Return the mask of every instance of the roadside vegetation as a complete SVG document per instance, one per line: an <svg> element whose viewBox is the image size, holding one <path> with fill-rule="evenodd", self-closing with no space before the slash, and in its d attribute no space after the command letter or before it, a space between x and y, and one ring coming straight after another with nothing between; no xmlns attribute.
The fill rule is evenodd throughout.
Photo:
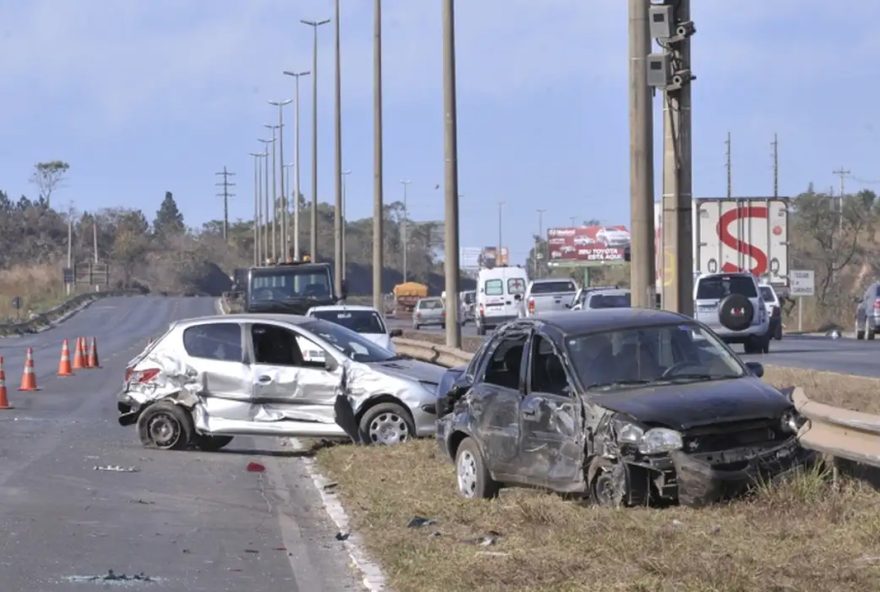
<svg viewBox="0 0 880 592"><path fill-rule="evenodd" d="M788 591L875 590L880 586L880 515L877 511L880 494L861 482L841 478L835 485L825 471L817 469L778 484L760 486L751 496L701 509L677 507L663 508L604 509L535 490L505 489L496 501L466 501L456 494L454 466L443 458L435 442L429 439L391 448L338 446L318 451L318 464L337 485L336 490L373 557L378 559L396 592L467 590L500 591L573 591L577 590L731 592L758 590ZM429 518L433 523L410 528L413 518Z"/></svg>
<svg viewBox="0 0 880 592"><path fill-rule="evenodd" d="M880 390L880 379L867 377L806 369L771 366L765 366L765 373L763 380L779 388L795 385L800 386L809 398L822 403L851 410L880 415L880 399L876 395Z"/></svg>

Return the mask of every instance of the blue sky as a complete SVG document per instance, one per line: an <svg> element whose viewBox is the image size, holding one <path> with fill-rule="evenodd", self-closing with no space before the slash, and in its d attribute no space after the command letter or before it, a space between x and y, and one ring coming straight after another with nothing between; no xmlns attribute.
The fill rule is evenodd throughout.
<svg viewBox="0 0 880 592"><path fill-rule="evenodd" d="M36 193L28 181L34 162L58 158L71 163L69 180L53 199L58 206L72 201L77 210L119 206L140 207L152 218L166 190L172 190L189 226L222 216L222 203L214 195L215 172L225 165L238 174L238 197L231 203L232 218L252 215L252 150L278 112L265 101L292 96L293 80L280 71L311 69L311 30L298 21L332 16L332 0L0 0L0 139L0 187L14 197ZM462 247L490 245L497 241L497 202L504 199L504 236L515 263L524 260L537 226L536 208L546 208L545 226L568 224L570 217L628 224L629 209L626 0L458 0L456 9ZM832 171L842 165L854 172L847 188L880 187L857 181L880 181L880 34L880 2L861 0L739 0L735 3L701 0L691 9L698 31L693 41L694 194L714 197L725 192L724 142L728 129L733 133L733 193L762 196L772 191L771 142L774 131L780 135L780 193L795 194L813 180L819 189L838 184ZM443 171L440 2L436 0L384 0L385 200L401 199L400 179L410 179L410 209L413 219L441 219ZM343 158L348 177L349 217L370 216L372 193L371 0L342 0ZM319 31L319 193L322 201L332 200L333 132L332 24ZM302 85L303 191L310 197L310 81ZM292 158L292 125L285 140L286 160ZM657 110L654 139L663 137Z"/></svg>

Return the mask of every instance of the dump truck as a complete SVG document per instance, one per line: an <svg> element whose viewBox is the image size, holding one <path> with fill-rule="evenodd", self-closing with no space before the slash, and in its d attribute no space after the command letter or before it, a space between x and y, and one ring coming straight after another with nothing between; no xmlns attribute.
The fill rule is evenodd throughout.
<svg viewBox="0 0 880 592"><path fill-rule="evenodd" d="M423 284L415 282L406 282L396 285L393 290L396 308L411 312L420 298L428 297L428 287Z"/></svg>

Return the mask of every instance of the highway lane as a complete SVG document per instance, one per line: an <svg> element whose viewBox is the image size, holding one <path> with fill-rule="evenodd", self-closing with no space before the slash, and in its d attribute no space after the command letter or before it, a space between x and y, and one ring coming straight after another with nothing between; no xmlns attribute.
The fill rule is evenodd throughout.
<svg viewBox="0 0 880 592"><path fill-rule="evenodd" d="M237 438L223 451L217 453L149 451L138 442L135 428L118 426L115 399L127 361L141 350L150 336L159 336L173 319L214 313L213 299L133 297L101 300L59 326L41 334L0 340L0 354L9 358L10 398L16 409L0 412L0 571L0 589L39 591L103 589L107 583L88 579L109 574L144 574L153 581L128 582L128 586L166 592L185 590L238 591L356 590L361 588L312 483L298 454L274 439ZM56 378L61 338L82 335L98 336L103 369L81 371L74 378ZM24 347L34 346L40 393L16 392ZM95 471L96 466L136 467L138 472ZM247 472L249 462L261 463L265 472Z"/></svg>
<svg viewBox="0 0 880 592"><path fill-rule="evenodd" d="M880 377L880 341L859 341L849 338L834 339L822 336L785 335L782 341L771 341L770 354L745 354L741 345L733 345L734 350L745 360L754 361L781 366L828 371L874 377ZM407 317L389 318L390 328L412 329L411 320ZM462 332L462 336L475 336L476 332L472 323L464 326ZM442 333L441 327L425 327L420 330L437 335Z"/></svg>

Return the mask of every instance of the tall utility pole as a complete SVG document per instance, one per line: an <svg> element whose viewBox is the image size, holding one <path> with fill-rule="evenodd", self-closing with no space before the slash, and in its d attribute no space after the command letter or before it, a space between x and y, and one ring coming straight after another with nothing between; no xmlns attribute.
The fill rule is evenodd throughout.
<svg viewBox="0 0 880 592"><path fill-rule="evenodd" d="M504 201L498 201L498 249L496 259L496 264L500 265L502 254L503 243L502 238L502 210L505 203Z"/></svg>
<svg viewBox="0 0 880 592"><path fill-rule="evenodd" d="M457 159L457 124L454 25L454 0L442 0L443 48L444 129L445 185L445 260L446 315L446 345L453 347L461 347L461 334L459 322L459 279L460 275L459 262L459 218Z"/></svg>
<svg viewBox="0 0 880 592"><path fill-rule="evenodd" d="M254 245L254 266L259 265L260 259L260 214L261 210L260 205L260 171L259 160L262 156L262 153L249 153L250 156L254 157L254 221L253 225Z"/></svg>
<svg viewBox="0 0 880 592"><path fill-rule="evenodd" d="M73 284L76 281L75 272L72 261L72 236L73 232L72 228L73 216L73 210L71 206L68 212L68 235L67 258L67 266L74 275L73 280ZM66 295L71 295L72 283L66 283Z"/></svg>
<svg viewBox="0 0 880 592"><path fill-rule="evenodd" d="M726 149L726 164L727 184L726 195L728 199L732 197L732 169L731 146L731 133L728 131L725 143Z"/></svg>
<svg viewBox="0 0 880 592"><path fill-rule="evenodd" d="M223 197L224 203L223 234L224 241L228 241L228 198L235 195L229 192L229 188L235 186L235 183L229 182L227 177L236 175L232 172L228 172L225 165L223 171L214 174L223 177L222 182L214 184L223 188L222 193L217 193L218 197Z"/></svg>
<svg viewBox="0 0 880 592"><path fill-rule="evenodd" d="M351 172L351 170L344 170L342 173L342 210L341 217L342 221L341 244L341 253L342 279L346 279L346 265L347 261L346 254L346 230L347 220L346 197L346 178Z"/></svg>
<svg viewBox="0 0 880 592"><path fill-rule="evenodd" d="M285 189L284 177L283 128L283 107L291 103L293 99L286 99L288 100L268 101L270 105L277 106L279 115L278 120L279 167L280 173L280 203L276 207L276 212L280 204L281 213L280 230L280 251L281 259L285 259L289 253L289 246L288 225L289 227L287 200Z"/></svg>
<svg viewBox="0 0 880 592"><path fill-rule="evenodd" d="M850 175L852 171L844 169L841 165L837 170L833 171L833 174L838 175L840 179L840 189L838 203L839 201L838 216L839 228L842 229L843 223L843 216L845 193L845 180L846 176Z"/></svg>
<svg viewBox="0 0 880 592"><path fill-rule="evenodd" d="M774 139L771 145L773 149L773 196L778 198L778 174L779 170L778 163L778 140L777 135L778 134L774 133Z"/></svg>
<svg viewBox="0 0 880 592"><path fill-rule="evenodd" d="M341 142L341 74L340 25L340 5L339 0L335 0L335 138L335 172L334 176L335 186L335 197L334 220L335 284L341 296L341 288L344 277L344 255L342 209L342 165Z"/></svg>
<svg viewBox="0 0 880 592"><path fill-rule="evenodd" d="M537 209L538 217L538 234L535 242L534 261L534 276L537 280L539 276L539 261L541 253L540 252L540 242L543 235L543 214L548 210L544 209Z"/></svg>
<svg viewBox="0 0 880 592"><path fill-rule="evenodd" d="M647 68L646 59L651 50L651 43L648 14L650 0L629 0L629 107L630 129L630 196L631 218L631 257L630 276L633 307L650 308L655 306L656 279L655 272L654 195L652 94L647 83Z"/></svg>
<svg viewBox="0 0 880 592"><path fill-rule="evenodd" d="M283 71L285 75L293 76L295 79L295 117L294 170L295 179L294 200L294 220L293 239L294 259L298 261L300 258L299 236L300 232L299 225L300 203L300 127L299 123L300 107L299 77L309 75L309 71L297 72Z"/></svg>
<svg viewBox="0 0 880 592"><path fill-rule="evenodd" d="M263 183L263 207L262 220L263 226L261 230L262 236L262 262L264 263L268 260L270 255L269 240L269 204L270 200L269 195L269 143L275 144L272 139L259 139L265 146L264 158Z"/></svg>
<svg viewBox="0 0 880 592"><path fill-rule="evenodd" d="M668 85L664 89L663 218L663 271L662 302L665 309L693 317L692 187L691 142L691 65L690 37L696 31L690 18L690 0L679 0L669 5L674 10L673 29L674 36L665 40L667 52L673 71Z"/></svg>
<svg viewBox="0 0 880 592"><path fill-rule="evenodd" d="M272 130L272 137L271 142L272 150L271 154L272 160L271 168L272 172L271 211L271 247L270 251L273 261L277 263L277 239L276 230L277 232L278 197L276 181L276 166L277 162L276 155L276 145L277 141L276 130L279 130L279 126L270 124L264 124L264 127Z"/></svg>
<svg viewBox="0 0 880 592"><path fill-rule="evenodd" d="M374 42L373 46L374 54L373 90L374 96L374 158L373 175L374 179L373 190L374 195L373 220L373 247L372 252L373 306L384 313L382 293L384 220L383 201L383 155L382 132L382 83L381 64L382 60L381 39L381 0L374 0Z"/></svg>
<svg viewBox="0 0 880 592"><path fill-rule="evenodd" d="M318 256L317 225L318 191L318 182L317 113L318 109L317 96L317 82L318 76L317 63L317 30L319 26L329 23L329 18L321 21L311 21L301 20L302 23L313 27L313 46L312 93L312 196L310 222L310 255L312 260L316 261Z"/></svg>
<svg viewBox="0 0 880 592"><path fill-rule="evenodd" d="M404 216L402 230L402 234L403 278L403 282L407 282L407 262L408 240L407 234L408 232L408 216L407 193L407 186L413 182L410 180L402 180L399 182L403 185L404 191L403 199L404 209Z"/></svg>

